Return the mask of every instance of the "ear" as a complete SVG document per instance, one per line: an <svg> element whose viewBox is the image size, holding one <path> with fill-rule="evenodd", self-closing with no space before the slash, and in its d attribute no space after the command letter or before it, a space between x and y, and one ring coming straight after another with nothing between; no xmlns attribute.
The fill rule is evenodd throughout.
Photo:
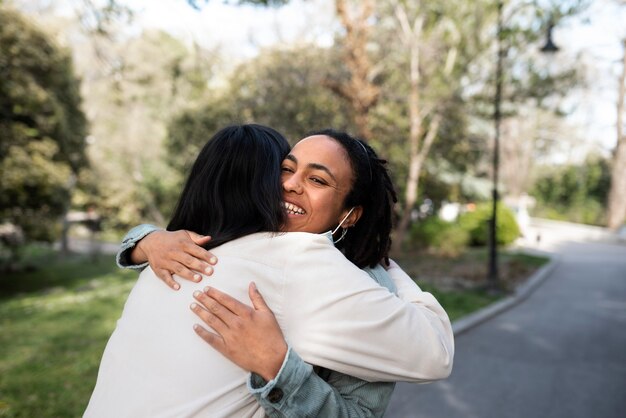
<svg viewBox="0 0 626 418"><path fill-rule="evenodd" d="M343 225L343 227L348 228L354 226L360 218L362 216L363 210L362 206L356 206L352 212L345 221ZM346 214L351 210L347 209L342 215L342 217L347 215Z"/></svg>

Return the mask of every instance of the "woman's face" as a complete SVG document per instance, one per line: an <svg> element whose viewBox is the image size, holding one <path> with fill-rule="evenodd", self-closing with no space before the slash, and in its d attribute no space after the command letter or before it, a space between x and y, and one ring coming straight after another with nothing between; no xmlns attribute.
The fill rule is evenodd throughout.
<svg viewBox="0 0 626 418"><path fill-rule="evenodd" d="M340 144L330 137L323 135L315 135L303 139L297 143L282 163L282 178L285 206L287 210L287 221L285 229L291 232L300 232L323 233L336 227L347 214L350 208L344 209L343 204L346 196L351 188L353 180L352 170L345 150ZM355 216L351 215L343 224L345 228L356 222Z"/></svg>

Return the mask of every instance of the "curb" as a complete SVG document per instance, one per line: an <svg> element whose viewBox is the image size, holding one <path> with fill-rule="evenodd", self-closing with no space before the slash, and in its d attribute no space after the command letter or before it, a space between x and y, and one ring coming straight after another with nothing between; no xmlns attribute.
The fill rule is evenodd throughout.
<svg viewBox="0 0 626 418"><path fill-rule="evenodd" d="M551 254L551 260L530 276L530 278L522 284L518 286L513 294L503 299L473 313L452 322L452 329L455 337L477 326L520 303L531 295L533 291L543 283L549 276L560 261L560 255L556 254Z"/></svg>

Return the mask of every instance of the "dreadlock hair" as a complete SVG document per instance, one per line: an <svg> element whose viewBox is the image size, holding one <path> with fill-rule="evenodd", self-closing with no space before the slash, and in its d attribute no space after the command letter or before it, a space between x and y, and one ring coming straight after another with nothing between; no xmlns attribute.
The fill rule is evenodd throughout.
<svg viewBox="0 0 626 418"><path fill-rule="evenodd" d="M214 237L205 247L209 249L249 234L263 231L278 232L286 219L283 204L283 194L280 178L281 173L280 164L290 149L288 142L281 134L271 128L254 124L228 126L215 134L202 149L192 167L172 218L167 227L169 231L185 229Z"/></svg>
<svg viewBox="0 0 626 418"><path fill-rule="evenodd" d="M387 168L387 161L378 157L374 150L365 142L346 133L332 129L324 129L310 133L306 136L317 135L324 135L330 137L342 146L345 150L352 169L353 177L352 186L344 201L344 209L361 206L363 210L360 219L348 231L344 239L337 243L337 246L351 262L360 268L368 267L374 267L383 260L388 264L388 253L391 246L391 234L393 219L393 208L397 200L397 195Z"/></svg>

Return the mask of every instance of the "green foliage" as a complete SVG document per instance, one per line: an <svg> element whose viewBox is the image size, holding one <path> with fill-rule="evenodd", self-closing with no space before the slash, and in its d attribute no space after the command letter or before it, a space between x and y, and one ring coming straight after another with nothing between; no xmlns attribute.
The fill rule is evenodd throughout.
<svg viewBox="0 0 626 418"><path fill-rule="evenodd" d="M349 111L345 103L324 87L324 82L338 69L339 61L334 51L309 45L289 47L264 51L255 59L242 65L234 72L230 82L229 96L236 105L236 111L248 121L252 121L270 126L282 133L294 144L311 130L329 127L351 130Z"/></svg>
<svg viewBox="0 0 626 418"><path fill-rule="evenodd" d="M453 321L478 310L485 307L498 300L501 296L490 295L481 290L455 291L442 291L427 283L423 283L417 282L421 289L434 295L445 310L451 320Z"/></svg>
<svg viewBox="0 0 626 418"><path fill-rule="evenodd" d="M492 205L489 203L482 203L477 205L474 211L464 213L459 217L459 225L470 234L470 243L473 245L482 246L488 244L489 230L489 221L492 216ZM509 245L520 236L520 231L512 211L502 204L498 204L497 209L496 240L498 245Z"/></svg>
<svg viewBox="0 0 626 418"><path fill-rule="evenodd" d="M183 110L169 125L169 135L166 142L168 163L180 173L184 172L195 158L201 148L218 129L233 123L258 123L270 126L282 133L293 143L300 139L309 131L330 126L340 129L347 128L349 117L345 106L328 91L322 87L324 76L332 66L333 58L327 50L308 46L291 49L263 51L257 58L242 65L234 72L225 89L212 91L206 94L206 101L199 108Z"/></svg>
<svg viewBox="0 0 626 418"><path fill-rule="evenodd" d="M32 141L20 147L14 146L10 147L2 165L3 176L0 182L2 209L2 217L21 227L28 238L35 240L52 241L55 237L55 229L59 215L63 213L69 199L67 180L70 175L70 168L65 164L55 162L54 158L58 153L58 147L55 142L49 139L44 139L39 141Z"/></svg>
<svg viewBox="0 0 626 418"><path fill-rule="evenodd" d="M436 216L431 216L423 220L416 222L411 229L411 243L419 248L426 248L437 254L444 256L458 256L468 245L470 236L468 231L460 227L458 223L447 222Z"/></svg>
<svg viewBox="0 0 626 418"><path fill-rule="evenodd" d="M106 52L116 64L110 73L103 73L100 68L94 68L90 61L98 59L98 51L86 50L80 57L83 66L97 74L85 78L86 90L91 92L85 99L89 113L94 115L91 133L93 140L89 148L89 154L93 162L93 175L83 177L81 201L95 206L107 219L105 227L123 230L144 221L162 225L166 223L180 189L180 175L168 164L165 143L168 121L182 109L195 105L206 91L206 85L212 71L213 59L201 48L189 49L180 41L161 31L146 31L119 44L102 42L101 50Z"/></svg>
<svg viewBox="0 0 626 418"><path fill-rule="evenodd" d="M173 119L168 128L168 136L165 142L167 153L167 159L170 165L180 173L186 173L204 145L220 128L238 121L238 117L228 101L212 95L202 108L186 110Z"/></svg>
<svg viewBox="0 0 626 418"><path fill-rule="evenodd" d="M86 120L80 108L79 82L74 74L69 53L53 45L46 36L16 12L0 5L0 107L0 210L0 223L7 221L22 227L28 239L51 240L55 238L55 227L59 217L69 205L69 191L74 177L87 163L85 148Z"/></svg>
<svg viewBox="0 0 626 418"><path fill-rule="evenodd" d="M534 182L531 194L537 201L536 207L533 211L535 215L552 219L598 225L602 225L604 221L604 208L610 186L610 172L609 163L605 158L598 156L590 156L582 165L572 164L561 166L541 167L541 173Z"/></svg>

